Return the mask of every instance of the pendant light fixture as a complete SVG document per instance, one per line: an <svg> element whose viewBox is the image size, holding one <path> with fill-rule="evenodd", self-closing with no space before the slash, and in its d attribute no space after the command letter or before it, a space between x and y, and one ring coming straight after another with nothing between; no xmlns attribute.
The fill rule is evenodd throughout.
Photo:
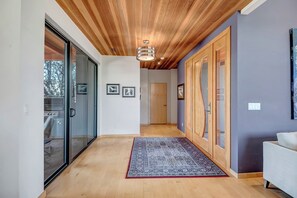
<svg viewBox="0 0 297 198"><path fill-rule="evenodd" d="M136 53L137 53L136 55L136 59L139 61L154 61L155 59L155 49L154 47L150 47L148 46L149 42L149 40L144 40L143 42L145 46L139 47L137 48Z"/></svg>

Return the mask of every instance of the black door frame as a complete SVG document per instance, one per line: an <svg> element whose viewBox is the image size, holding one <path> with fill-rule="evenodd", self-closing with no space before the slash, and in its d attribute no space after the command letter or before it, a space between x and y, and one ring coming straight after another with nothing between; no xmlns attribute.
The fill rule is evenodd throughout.
<svg viewBox="0 0 297 198"><path fill-rule="evenodd" d="M45 21L45 28L51 31L52 32L66 43L65 62L65 88L66 92L64 101L65 103L64 111L65 113L65 125L64 132L65 137L64 141L65 145L65 149L64 153L65 159L65 163L52 174L49 178L44 181L44 186L45 188L58 176L83 152L92 144L97 137L97 129L98 125L97 121L98 115L97 111L98 107L98 73L97 75L98 69L98 64L94 61L80 48L75 45L76 47L82 51L88 56L88 60L89 60L94 63L95 67L95 109L94 107L95 113L95 127L94 132L95 134L93 139L89 142L88 143L86 147L75 156L71 162L70 157L70 143L69 145L70 139L70 100L71 88L69 87L71 78L70 77L71 73L70 67L71 69L70 52L70 48L73 43L62 34L52 25L46 19Z"/></svg>

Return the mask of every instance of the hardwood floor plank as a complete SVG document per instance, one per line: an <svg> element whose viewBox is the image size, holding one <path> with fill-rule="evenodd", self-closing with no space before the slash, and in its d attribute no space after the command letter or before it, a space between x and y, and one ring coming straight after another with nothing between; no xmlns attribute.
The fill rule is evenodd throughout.
<svg viewBox="0 0 297 198"><path fill-rule="evenodd" d="M263 178L241 179L237 179L232 177L222 178L178 178L146 179L125 179L133 141L132 137L115 138L109 137L98 138L84 153L83 153L54 181L48 186L46 190L48 198L74 198L78 197L99 198L103 197L108 198L126 197L129 198L180 198L203 197L222 197L226 198L241 197L247 197L256 198L269 197L273 198L282 197L289 197L284 193L277 189L265 189L263 186ZM149 126L141 126L141 136L148 137L184 137L174 125L151 125Z"/></svg>

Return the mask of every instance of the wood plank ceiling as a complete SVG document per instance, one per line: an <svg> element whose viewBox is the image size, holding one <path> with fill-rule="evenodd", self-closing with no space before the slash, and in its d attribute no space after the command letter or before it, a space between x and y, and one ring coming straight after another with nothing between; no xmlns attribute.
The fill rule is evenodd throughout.
<svg viewBox="0 0 297 198"><path fill-rule="evenodd" d="M156 47L156 60L152 62L141 62L141 68L158 69L168 69L177 68L177 63L199 43L235 12L246 6L252 0L57 0L58 3L99 51L103 55L136 56L136 48L143 45L143 40L150 40L150 46ZM166 58L160 61L160 57Z"/></svg>

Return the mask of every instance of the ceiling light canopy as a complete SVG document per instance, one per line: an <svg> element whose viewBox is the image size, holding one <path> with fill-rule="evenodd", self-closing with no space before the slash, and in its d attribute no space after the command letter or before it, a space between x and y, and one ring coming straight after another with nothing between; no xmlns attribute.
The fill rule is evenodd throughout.
<svg viewBox="0 0 297 198"><path fill-rule="evenodd" d="M142 61L151 61L155 60L155 48L153 47L145 46L141 46L143 47L138 47L136 51L137 55L136 56L137 60ZM144 40L143 42L146 46L147 44L148 46L149 42L148 40Z"/></svg>

